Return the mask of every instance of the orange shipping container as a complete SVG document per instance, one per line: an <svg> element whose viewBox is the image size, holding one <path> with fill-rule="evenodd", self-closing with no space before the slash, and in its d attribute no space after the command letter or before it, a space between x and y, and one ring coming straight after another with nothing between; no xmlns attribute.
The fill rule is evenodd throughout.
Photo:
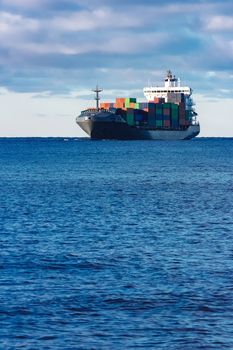
<svg viewBox="0 0 233 350"><path fill-rule="evenodd" d="M115 103L118 104L118 103L123 104L125 102L125 98L116 98L116 99Z"/></svg>
<svg viewBox="0 0 233 350"><path fill-rule="evenodd" d="M124 108L124 104L114 104L114 107L117 108L122 108L120 109Z"/></svg>
<svg viewBox="0 0 233 350"><path fill-rule="evenodd" d="M110 103L105 102L101 102L103 103L100 103L100 108L107 109L110 107Z"/></svg>

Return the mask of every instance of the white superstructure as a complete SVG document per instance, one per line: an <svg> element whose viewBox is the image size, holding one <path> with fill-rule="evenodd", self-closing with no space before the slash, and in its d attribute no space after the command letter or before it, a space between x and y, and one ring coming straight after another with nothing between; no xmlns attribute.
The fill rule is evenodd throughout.
<svg viewBox="0 0 233 350"><path fill-rule="evenodd" d="M178 94L183 93L186 97L190 97L192 93L192 89L190 87L186 86L181 86L181 82L180 79L175 77L175 75L173 76L170 70L168 70L165 77L164 82L164 86L149 86L144 88L143 90L144 94L148 101L153 101L155 96L156 97L161 98L165 98L166 101L168 93L176 93Z"/></svg>
<svg viewBox="0 0 233 350"><path fill-rule="evenodd" d="M154 101L154 97L160 98L164 98L166 102L174 102L180 99L183 94L184 97L185 109L189 111L194 125L196 122L196 118L197 114L194 109L194 105L193 101L191 97L192 93L192 89L187 86L181 86L181 82L179 78L172 74L172 73L169 69L166 73L164 80L164 86L148 86L143 89L144 95L148 101Z"/></svg>

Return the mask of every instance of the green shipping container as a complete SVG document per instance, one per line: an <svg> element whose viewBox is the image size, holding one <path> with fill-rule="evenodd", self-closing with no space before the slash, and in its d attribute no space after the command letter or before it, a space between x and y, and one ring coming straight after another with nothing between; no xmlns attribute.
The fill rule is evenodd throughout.
<svg viewBox="0 0 233 350"><path fill-rule="evenodd" d="M125 98L125 103L136 103L136 101L137 103L136 98Z"/></svg>
<svg viewBox="0 0 233 350"><path fill-rule="evenodd" d="M163 125L163 121L161 120L156 120L156 127L162 127Z"/></svg>
<svg viewBox="0 0 233 350"><path fill-rule="evenodd" d="M130 109L127 109L126 118L127 124L132 126L132 124L133 126L135 122L134 121L134 111L131 107Z"/></svg>
<svg viewBox="0 0 233 350"><path fill-rule="evenodd" d="M177 112L178 114L179 110L179 106L175 104L171 104L171 109L172 113L175 112L173 113Z"/></svg>
<svg viewBox="0 0 233 350"><path fill-rule="evenodd" d="M163 106L163 108L167 109L165 108L170 109L171 105L171 103L164 103Z"/></svg>
<svg viewBox="0 0 233 350"><path fill-rule="evenodd" d="M175 118L179 119L178 118L179 114L179 110L177 109L173 109L172 107L171 111L171 115L172 119Z"/></svg>
<svg viewBox="0 0 233 350"><path fill-rule="evenodd" d="M134 115L128 115L127 113L127 124L132 126L132 124L133 126L135 122L134 121Z"/></svg>

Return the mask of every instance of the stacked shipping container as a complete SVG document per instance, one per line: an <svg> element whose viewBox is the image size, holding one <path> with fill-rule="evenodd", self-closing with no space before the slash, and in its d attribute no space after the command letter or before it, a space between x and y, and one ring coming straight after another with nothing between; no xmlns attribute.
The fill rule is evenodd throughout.
<svg viewBox="0 0 233 350"><path fill-rule="evenodd" d="M166 128L170 128L171 126L171 104L169 103L164 103L163 108L163 126Z"/></svg>
<svg viewBox="0 0 233 350"><path fill-rule="evenodd" d="M179 126L179 106L176 104L172 103L171 106L171 126L173 129L177 129Z"/></svg>
<svg viewBox="0 0 233 350"><path fill-rule="evenodd" d="M185 103L183 102L181 102L179 106L179 122L181 126L186 126L185 113Z"/></svg>
<svg viewBox="0 0 233 350"><path fill-rule="evenodd" d="M156 127L158 128L162 128L163 126L163 104L161 103L157 103L156 106L156 116L155 114L156 122Z"/></svg>
<svg viewBox="0 0 233 350"><path fill-rule="evenodd" d="M191 121L191 112L186 110L185 109L185 102L183 94L175 94L177 95L170 93L167 99L169 101L165 103L165 99L161 98L155 98L154 101L148 102L143 102L137 103L136 98L116 98L115 103L103 102L105 103L100 103L100 108L108 109L121 115L126 121L130 126L139 125L147 125L153 128L176 129L190 125Z"/></svg>

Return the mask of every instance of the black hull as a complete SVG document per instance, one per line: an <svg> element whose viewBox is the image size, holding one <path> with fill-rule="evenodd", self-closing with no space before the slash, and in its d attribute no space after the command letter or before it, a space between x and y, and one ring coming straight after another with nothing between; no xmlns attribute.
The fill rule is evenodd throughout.
<svg viewBox="0 0 233 350"><path fill-rule="evenodd" d="M141 127L129 126L128 124L119 122L103 121L96 121L89 119L90 120L80 121L77 120L77 124L93 139L98 140L106 139L127 140L181 140L190 139L198 135L200 131L199 125L193 125L184 130L167 130L157 129L151 130L145 129Z"/></svg>
<svg viewBox="0 0 233 350"><path fill-rule="evenodd" d="M133 127L128 126L126 123L107 122L103 122L99 121L97 122L89 120L88 121L80 122L77 124L93 139L119 139L123 140L134 139L144 139L142 134L141 134L140 130L138 130Z"/></svg>

